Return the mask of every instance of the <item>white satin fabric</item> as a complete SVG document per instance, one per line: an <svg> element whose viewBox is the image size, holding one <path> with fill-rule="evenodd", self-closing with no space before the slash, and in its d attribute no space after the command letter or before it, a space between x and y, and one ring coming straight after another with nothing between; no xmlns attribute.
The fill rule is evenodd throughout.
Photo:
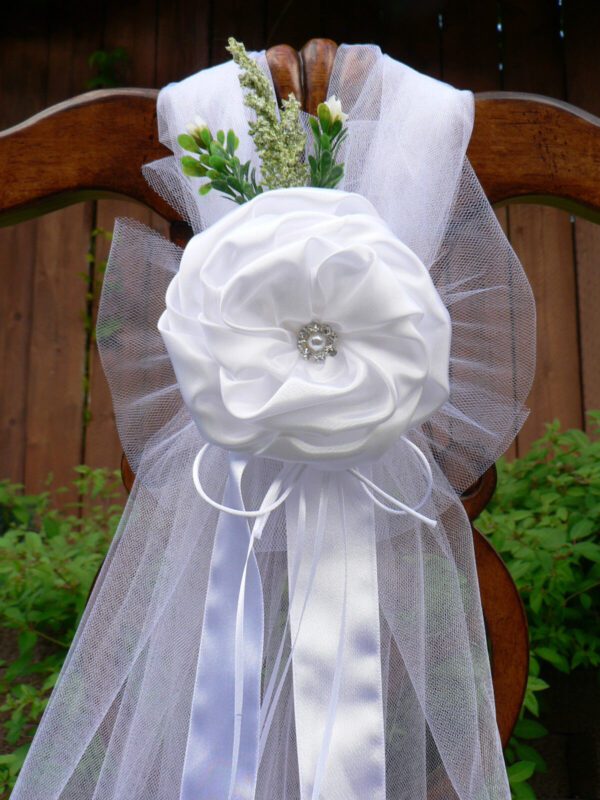
<svg viewBox="0 0 600 800"><path fill-rule="evenodd" d="M288 574L295 578L290 599L290 636L293 648L293 687L301 799L311 800L339 797L375 800L386 800L385 743L378 587L374 533L374 509L363 503L357 495L355 483L348 474L321 475L312 470L286 506L288 538Z"/></svg>
<svg viewBox="0 0 600 800"><path fill-rule="evenodd" d="M227 449L293 461L318 462L328 470L373 461L410 428L421 424L447 400L449 389L450 317L424 265L392 232L366 198L346 192L305 187L266 192L229 213L190 241L183 253L180 269L166 292L166 309L158 322L185 402L204 437ZM313 320L330 323L336 332L338 354L320 364L302 359L297 347L298 330Z"/></svg>

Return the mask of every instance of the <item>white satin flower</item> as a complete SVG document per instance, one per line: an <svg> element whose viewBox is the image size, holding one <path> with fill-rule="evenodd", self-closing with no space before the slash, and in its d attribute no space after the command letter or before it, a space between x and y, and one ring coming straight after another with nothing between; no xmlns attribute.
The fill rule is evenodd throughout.
<svg viewBox="0 0 600 800"><path fill-rule="evenodd" d="M204 437L224 448L292 461L319 462L325 468L341 468L376 459L401 435L424 421L447 400L451 328L449 315L424 266L415 253L396 238L368 200L358 194L306 187L268 191L229 213L190 241L183 254L180 269L167 290L166 309L158 321L184 400ZM318 363L303 357L298 348L298 332L313 320L330 326L335 333L337 354Z"/></svg>

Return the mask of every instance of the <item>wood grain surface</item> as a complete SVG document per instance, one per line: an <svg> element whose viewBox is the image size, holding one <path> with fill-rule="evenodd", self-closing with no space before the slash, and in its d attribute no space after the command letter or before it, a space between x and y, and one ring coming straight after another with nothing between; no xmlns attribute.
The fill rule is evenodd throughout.
<svg viewBox="0 0 600 800"><path fill-rule="evenodd" d="M92 92L57 105L17 126L0 133L0 169L7 180L0 198L0 224L8 225L90 197L125 196L143 203L168 220L178 219L177 215L145 182L140 172L141 165L168 154L157 138L155 111L156 90L117 89ZM591 218L600 218L600 119L566 103L537 95L499 92L479 95L476 99L475 126L467 154L488 197L494 204L510 201L535 202L541 199L558 207L574 209ZM32 163L30 151L43 148L44 158ZM82 143L80 132L84 128L89 134Z"/></svg>

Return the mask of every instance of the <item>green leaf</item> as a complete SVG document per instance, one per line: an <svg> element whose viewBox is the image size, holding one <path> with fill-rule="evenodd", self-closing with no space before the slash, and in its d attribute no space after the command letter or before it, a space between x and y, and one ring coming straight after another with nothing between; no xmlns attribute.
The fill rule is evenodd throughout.
<svg viewBox="0 0 600 800"><path fill-rule="evenodd" d="M232 155L234 154L239 142L236 137L234 131L230 129L227 135L227 148L228 152Z"/></svg>
<svg viewBox="0 0 600 800"><path fill-rule="evenodd" d="M199 153L200 149L198 145L192 136L184 133L179 135L177 139L179 145L185 150L195 153Z"/></svg>
<svg viewBox="0 0 600 800"><path fill-rule="evenodd" d="M593 562L600 562L600 546L594 542L591 541L577 542L573 547L574 551L577 555L582 556Z"/></svg>
<svg viewBox="0 0 600 800"><path fill-rule="evenodd" d="M525 739L527 740L541 738L547 734L547 729L540 723L534 720L528 719L522 719L517 722L514 731L514 737Z"/></svg>
<svg viewBox="0 0 600 800"><path fill-rule="evenodd" d="M597 532L598 528L598 522L589 519L578 520L570 529L569 534L571 540L575 540L585 538Z"/></svg>
<svg viewBox="0 0 600 800"><path fill-rule="evenodd" d="M182 169L184 174L191 177L203 177L206 173L206 167L198 160L191 156L182 156L181 161Z"/></svg>
<svg viewBox="0 0 600 800"><path fill-rule="evenodd" d="M537 717L539 714L539 703L537 698L533 692L527 692L524 701L523 706L535 716Z"/></svg>
<svg viewBox="0 0 600 800"><path fill-rule="evenodd" d="M21 632L18 638L18 643L19 653L21 657L25 656L29 656L32 652L38 640L38 635L30 630L26 630Z"/></svg>
<svg viewBox="0 0 600 800"><path fill-rule="evenodd" d="M562 672L569 672L569 664L566 658L554 649L549 647L536 647L535 652L537 656L550 663Z"/></svg>
<svg viewBox="0 0 600 800"><path fill-rule="evenodd" d="M209 158L209 165L214 169L218 171L223 171L226 165L226 160L220 156L212 155Z"/></svg>
<svg viewBox="0 0 600 800"><path fill-rule="evenodd" d="M204 183L199 189L199 194L202 196L206 195L211 191L212 187L211 183Z"/></svg>
<svg viewBox="0 0 600 800"><path fill-rule="evenodd" d="M546 773L547 771L547 765L543 757L530 745L513 740L513 746L519 760L529 761L535 763L535 770L539 772Z"/></svg>
<svg viewBox="0 0 600 800"><path fill-rule="evenodd" d="M320 103L317 108L317 115L322 129L325 134L329 133L332 124L332 120L330 111L328 106L324 103Z"/></svg>
<svg viewBox="0 0 600 800"><path fill-rule="evenodd" d="M23 764L30 747L28 743L15 749L11 755L13 756L12 768L14 771L16 775L21 768Z"/></svg>
<svg viewBox="0 0 600 800"><path fill-rule="evenodd" d="M535 763L528 761L519 761L509 766L507 769L508 776L511 786L518 783L521 783L529 779L533 774L535 770Z"/></svg>
<svg viewBox="0 0 600 800"><path fill-rule="evenodd" d="M530 595L529 602L530 608L536 615L541 609L544 596L542 591L532 591Z"/></svg>
<svg viewBox="0 0 600 800"><path fill-rule="evenodd" d="M212 185L214 189L223 193L232 198L235 198L236 194L226 181L217 179L212 181Z"/></svg>
<svg viewBox="0 0 600 800"><path fill-rule="evenodd" d="M321 163L320 165L323 172L327 172L331 167L333 163L332 154L328 151L324 151L321 158Z"/></svg>
<svg viewBox="0 0 600 800"><path fill-rule="evenodd" d="M527 688L533 691L542 691L549 688L549 684L545 681L538 677L530 675L527 683Z"/></svg>
<svg viewBox="0 0 600 800"><path fill-rule="evenodd" d="M57 519L49 516L44 519L42 524L44 532L48 538L52 538L56 536L60 533L60 525Z"/></svg>
<svg viewBox="0 0 600 800"><path fill-rule="evenodd" d="M219 144L223 146L225 143L225 134L223 130L219 130L216 135L217 140Z"/></svg>
<svg viewBox="0 0 600 800"><path fill-rule="evenodd" d="M536 795L530 785L524 782L511 785L511 794L513 800L536 800Z"/></svg>

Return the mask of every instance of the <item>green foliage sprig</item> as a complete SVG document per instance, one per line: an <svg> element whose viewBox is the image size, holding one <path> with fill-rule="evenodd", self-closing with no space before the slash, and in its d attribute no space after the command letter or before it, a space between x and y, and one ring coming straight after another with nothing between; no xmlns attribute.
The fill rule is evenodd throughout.
<svg viewBox="0 0 600 800"><path fill-rule="evenodd" d="M256 61L249 56L243 44L230 37L227 49L240 69L239 83L245 91L244 103L255 112L255 119L249 123L249 133L253 140L261 163L261 182L257 181L256 174L249 161L242 164L234 154L240 142L234 131L218 131L215 138L206 123L198 117L178 139L180 146L190 154L181 158L183 173L189 176L208 179L199 189L199 194L204 195L214 188L238 204L244 203L266 190L304 186L333 188L341 181L344 169L343 164L336 163L339 148L346 135L344 124L347 115L342 113L340 102L334 97L319 105L317 118L310 120L314 142L314 154L306 158L307 138L300 117L301 105L292 93L284 100L278 115L276 101L271 83Z"/></svg>
<svg viewBox="0 0 600 800"><path fill-rule="evenodd" d="M239 140L232 129L226 134L220 129L214 139L208 127L201 120L197 120L195 127L190 126L187 134L182 134L177 138L181 148L195 155L181 157L183 173L192 177L205 177L209 180L200 187L199 192L203 196L213 188L221 192L238 204L246 202L262 192L262 187L257 184L255 171L249 161L243 165L235 154L239 144Z"/></svg>
<svg viewBox="0 0 600 800"><path fill-rule="evenodd" d="M90 587L116 529L122 510L121 476L115 472L78 467L74 487L80 499L69 505L58 508L55 499L63 491L47 492L33 496L25 495L19 486L0 480L0 627L7 632L4 638L14 637L18 655L11 663L0 662L0 725L5 751L0 757L0 797L6 797L13 786L35 730L57 678L87 599Z"/></svg>
<svg viewBox="0 0 600 800"><path fill-rule="evenodd" d="M278 118L276 100L270 81L256 61L249 56L243 44L229 37L227 49L241 70L239 78L240 84L246 91L244 98L245 104L255 112L256 118L249 126L249 133L252 138L261 161L261 171L265 187L269 189L284 188L305 185L308 179L308 170L303 158L306 145L306 135L300 121L300 104L292 93L282 103L281 119Z"/></svg>
<svg viewBox="0 0 600 800"><path fill-rule="evenodd" d="M597 667L600 663L600 643L597 636L600 620L600 468L600 412L590 412L590 434L577 430L561 432L558 422L548 425L546 434L534 444L528 454L510 463L500 461L498 488L489 509L480 516L477 525L488 536L507 564L523 599L529 622L531 646L530 675L522 714L506 753L514 800L530 800L536 796L527 781L538 771L545 771L546 765L531 743L548 733L538 719L540 708L537 694L549 687L543 665L549 665L565 673L584 667Z"/></svg>
<svg viewBox="0 0 600 800"><path fill-rule="evenodd" d="M313 135L315 151L314 155L309 155L309 160L311 175L311 185L315 187L334 188L338 185L344 173L344 165L336 162L339 149L346 137L348 131L343 127L346 118L341 109L341 104L334 96L325 103L319 104L316 118L310 118L310 124Z"/></svg>

